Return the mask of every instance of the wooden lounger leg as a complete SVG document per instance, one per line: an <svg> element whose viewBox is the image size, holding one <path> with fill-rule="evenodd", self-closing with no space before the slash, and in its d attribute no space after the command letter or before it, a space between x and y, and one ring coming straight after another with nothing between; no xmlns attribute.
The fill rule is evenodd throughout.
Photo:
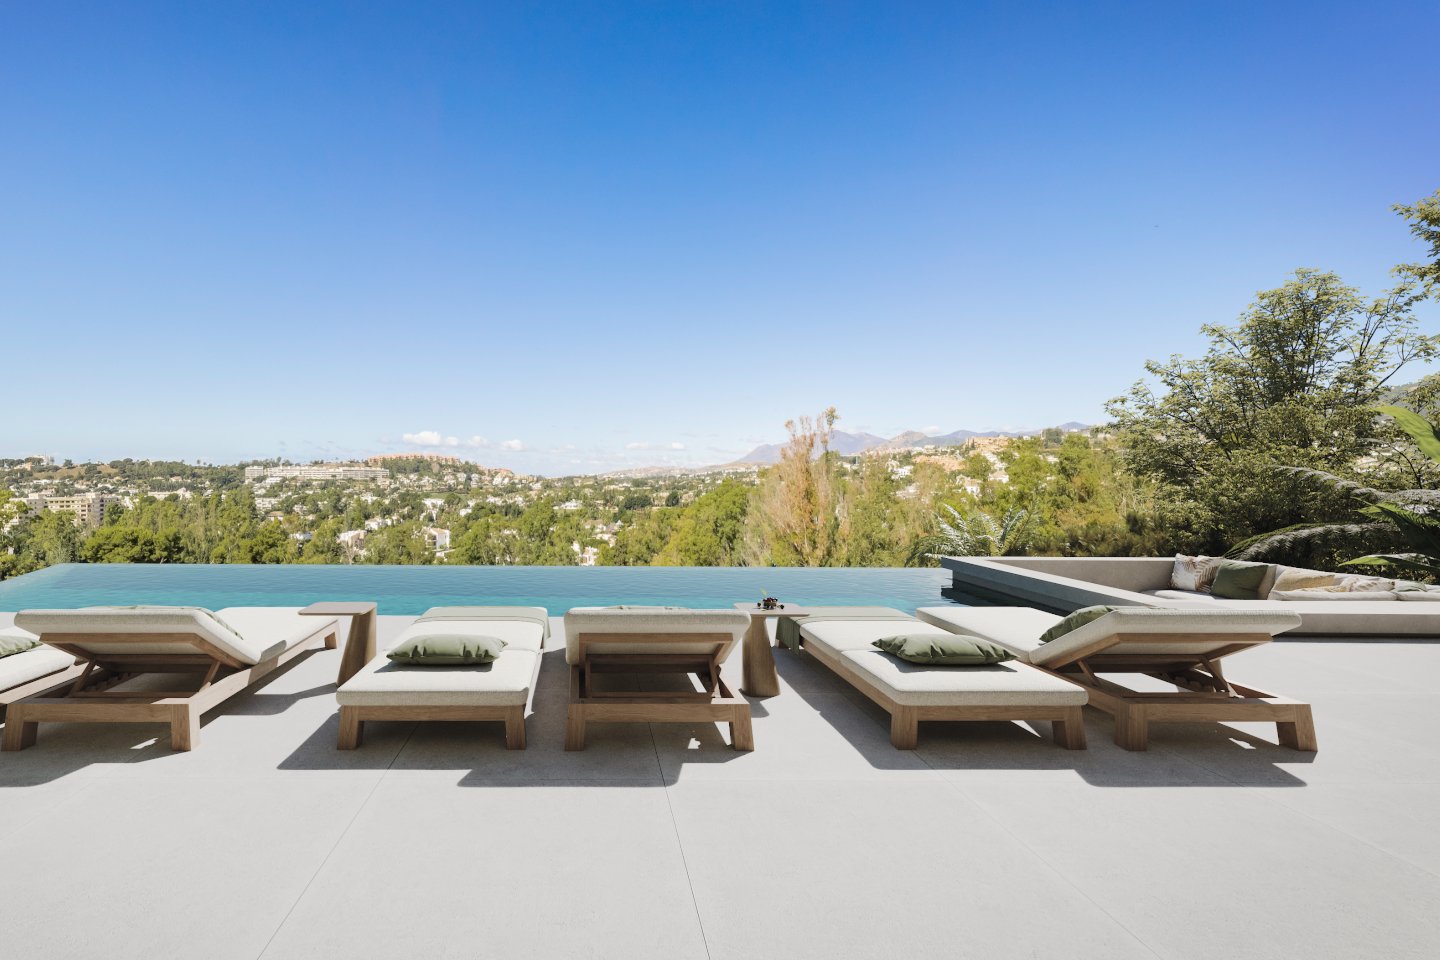
<svg viewBox="0 0 1440 960"><path fill-rule="evenodd" d="M915 749L918 744L918 715L913 707L896 706L893 710L891 717L891 741L893 746L898 749L908 750Z"/></svg>
<svg viewBox="0 0 1440 960"><path fill-rule="evenodd" d="M171 725L171 749L177 751L189 751L198 745L200 721L199 713L188 705L180 705L172 708Z"/></svg>
<svg viewBox="0 0 1440 960"><path fill-rule="evenodd" d="M326 649L337 649L338 645L338 629L327 634L324 641L324 645Z"/></svg>
<svg viewBox="0 0 1440 960"><path fill-rule="evenodd" d="M9 708L4 732L3 743L0 743L0 750L8 752L19 751L34 745L38 734L38 723L24 721L23 705L13 703Z"/></svg>
<svg viewBox="0 0 1440 960"><path fill-rule="evenodd" d="M1318 752L1318 744L1310 704L1296 704L1293 708L1293 720L1276 722L1278 739L1281 745L1300 751Z"/></svg>
<svg viewBox="0 0 1440 960"><path fill-rule="evenodd" d="M340 719L337 749L344 750L356 749L362 743L364 722L359 718L359 710L354 707L341 706L340 711Z"/></svg>
<svg viewBox="0 0 1440 960"><path fill-rule="evenodd" d="M1115 718L1115 743L1126 750L1137 751L1144 751L1148 749L1148 721L1145 706L1121 703L1116 703Z"/></svg>
<svg viewBox="0 0 1440 960"><path fill-rule="evenodd" d="M1087 747L1082 708L1077 706L1066 710L1064 719L1052 721L1052 736L1056 744L1071 750L1081 750Z"/></svg>
<svg viewBox="0 0 1440 960"><path fill-rule="evenodd" d="M507 714L505 720L505 737L507 749L520 750L526 749L525 706L519 706L511 709Z"/></svg>
<svg viewBox="0 0 1440 960"><path fill-rule="evenodd" d="M733 749L737 751L747 752L755 749L754 745L752 719L748 706L734 706L731 720L729 724Z"/></svg>
<svg viewBox="0 0 1440 960"><path fill-rule="evenodd" d="M569 707L567 717L565 739L565 750L570 751L584 750L586 743L586 722L583 705L572 703Z"/></svg>

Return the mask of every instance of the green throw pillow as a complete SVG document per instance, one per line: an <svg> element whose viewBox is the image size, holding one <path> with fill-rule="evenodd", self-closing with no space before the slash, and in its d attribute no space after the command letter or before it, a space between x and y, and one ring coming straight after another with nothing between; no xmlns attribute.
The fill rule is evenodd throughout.
<svg viewBox="0 0 1440 960"><path fill-rule="evenodd" d="M1011 652L991 642L975 637L956 635L923 634L893 636L874 641L874 646L901 659L912 663L935 666L969 666L993 664L1015 659Z"/></svg>
<svg viewBox="0 0 1440 960"><path fill-rule="evenodd" d="M429 634L415 637L396 646L387 653L387 657L396 663L420 666L446 666L484 664L494 661L506 646L506 641L493 637L458 634Z"/></svg>
<svg viewBox="0 0 1440 960"><path fill-rule="evenodd" d="M22 653L40 646L40 640L23 635L0 633L0 658L8 657L17 654Z"/></svg>
<svg viewBox="0 0 1440 960"><path fill-rule="evenodd" d="M1106 615L1111 612L1122 608L1117 606L1098 605L1078 609L1042 633L1039 639L1039 643L1048 643Z"/></svg>
<svg viewBox="0 0 1440 960"><path fill-rule="evenodd" d="M1269 565L1264 563L1251 563L1226 559L1222 561L1211 585L1211 595L1218 598L1240 600L1260 600L1259 589L1269 570Z"/></svg>

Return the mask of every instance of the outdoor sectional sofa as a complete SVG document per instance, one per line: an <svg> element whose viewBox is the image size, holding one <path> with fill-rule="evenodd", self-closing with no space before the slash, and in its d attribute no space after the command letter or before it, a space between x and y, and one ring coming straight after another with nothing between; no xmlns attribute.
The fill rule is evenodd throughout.
<svg viewBox="0 0 1440 960"><path fill-rule="evenodd" d="M1298 615L1300 623L1287 635L1302 636L1440 637L1440 591L1414 590L1389 594L1385 599L1353 600L1338 594L1328 599L1268 599L1278 575L1285 571L1322 574L1273 564L1260 584L1258 600L1224 600L1199 592L1174 590L1170 587L1175 558L945 557L941 563L952 571L954 590L958 599L1005 605L1021 604L1063 614L1092 605L1251 610L1267 610Z"/></svg>
<svg viewBox="0 0 1440 960"><path fill-rule="evenodd" d="M947 631L895 610L833 608L796 619L801 647L891 715L891 743L898 749L914 749L918 742L918 726L921 721L1007 721L1050 722L1054 742L1069 749L1086 748L1082 711L1088 697L1086 690L1018 660L982 666L925 666L901 660L873 646L876 640L893 636L945 635Z"/></svg>

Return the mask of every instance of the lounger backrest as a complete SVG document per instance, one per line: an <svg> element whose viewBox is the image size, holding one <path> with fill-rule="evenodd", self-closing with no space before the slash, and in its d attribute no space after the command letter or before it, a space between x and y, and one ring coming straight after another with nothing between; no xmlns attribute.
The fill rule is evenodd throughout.
<svg viewBox="0 0 1440 960"><path fill-rule="evenodd" d="M1091 656L1223 656L1245 647L1265 642L1275 635L1300 625L1301 619L1296 613L1277 611L1148 609L1136 607L1113 611L1055 640L1032 649L1029 654L1031 663L1058 667ZM1155 638L1175 636L1176 640Z"/></svg>
<svg viewBox="0 0 1440 960"><path fill-rule="evenodd" d="M263 637L242 637L203 607L157 607L131 608L98 607L75 610L27 610L16 614L16 625L38 635L45 641L81 655L145 655L212 654L217 651L239 663L253 665L283 652L286 643ZM133 643L117 639L132 634L144 636ZM197 637L214 649L209 650L193 641ZM173 641L165 635L176 635ZM87 643L87 635L95 638Z"/></svg>
<svg viewBox="0 0 1440 960"><path fill-rule="evenodd" d="M606 654L715 654L723 663L750 625L750 614L738 610L641 608L574 608L564 615L567 663L574 665L581 662L581 635L598 635L606 637L625 636L625 642L606 641L602 646ZM693 641L686 640L684 635L706 635Z"/></svg>

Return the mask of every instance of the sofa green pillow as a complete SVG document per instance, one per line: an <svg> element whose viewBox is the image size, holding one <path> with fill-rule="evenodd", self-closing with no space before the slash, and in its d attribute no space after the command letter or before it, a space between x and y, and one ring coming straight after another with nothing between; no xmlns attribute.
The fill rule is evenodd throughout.
<svg viewBox="0 0 1440 960"><path fill-rule="evenodd" d="M1049 643L1122 607L1103 605L1096 605L1076 610L1042 633L1039 639L1039 643Z"/></svg>
<svg viewBox="0 0 1440 960"><path fill-rule="evenodd" d="M1253 563L1226 559L1222 561L1211 585L1210 594L1217 598L1237 600L1260 600L1260 587L1269 571L1269 565L1264 563Z"/></svg>
<svg viewBox="0 0 1440 960"><path fill-rule="evenodd" d="M28 651L40 646L41 642L35 638L19 634L0 633L0 659Z"/></svg>
<svg viewBox="0 0 1440 960"><path fill-rule="evenodd" d="M977 637L948 634L893 635L873 642L874 646L901 659L912 663L934 666L971 666L995 664L1014 659L1014 655L1001 646Z"/></svg>
<svg viewBox="0 0 1440 960"><path fill-rule="evenodd" d="M400 664L422 666L448 666L483 664L495 661L507 644L501 638L463 634L426 634L406 640L389 651L386 656L392 661Z"/></svg>

